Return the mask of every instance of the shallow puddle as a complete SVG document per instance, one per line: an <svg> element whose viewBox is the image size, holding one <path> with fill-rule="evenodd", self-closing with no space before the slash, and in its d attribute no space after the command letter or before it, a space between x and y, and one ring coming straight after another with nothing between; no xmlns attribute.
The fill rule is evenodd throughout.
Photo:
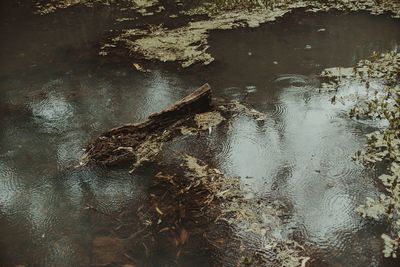
<svg viewBox="0 0 400 267"><path fill-rule="evenodd" d="M0 265L5 266L86 266L93 262L92 240L98 236L110 234L121 211L128 207L141 205L147 202L148 179L155 173L150 167L129 176L126 170L77 170L73 169L83 153L82 149L89 140L108 128L125 123L144 120L150 113L160 111L206 81L210 83L216 96L243 101L266 114L266 123L259 123L239 115L229 128L213 131L206 140L195 144L184 142L175 146L174 151L188 152L211 163L229 175L238 176L253 189L256 199L282 199L291 208L283 229L276 236L291 236L317 247L311 256L317 259L314 266L391 266L382 259L380 235L385 226L362 219L354 210L365 198L379 193L374 182L375 174L353 163L350 158L364 143L364 135L374 129L372 125L351 120L347 116L349 105L331 104L332 93L318 93L319 82L316 76L326 67L349 66L377 51L394 50L400 43L400 23L385 16L372 16L365 13L307 13L297 11L261 28L211 32L210 51L216 60L209 67L197 66L181 71L174 65L153 64L151 73L138 73L125 59L107 65L97 54L100 42L108 37L116 14L97 8L89 16L75 8L62 19L55 14L45 17L10 14L2 18L0 35L8 37L0 46L2 61L0 80L0 255ZM340 93L362 92L363 87L351 85ZM155 266L163 260L160 253L148 264ZM206 261L193 259L200 265Z"/></svg>

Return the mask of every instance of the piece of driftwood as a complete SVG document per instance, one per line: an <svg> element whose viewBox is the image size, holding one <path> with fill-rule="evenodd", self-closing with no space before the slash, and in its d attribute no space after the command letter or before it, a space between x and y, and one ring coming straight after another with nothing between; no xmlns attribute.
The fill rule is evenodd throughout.
<svg viewBox="0 0 400 267"><path fill-rule="evenodd" d="M165 135L166 130L179 121L191 117L195 114L207 111L212 108L212 95L210 86L205 84L190 94L163 111L150 115L146 121L134 124L128 124L106 131L93 141L87 145L86 152L82 159L82 164L88 164L92 163L104 165L112 165L119 164L130 161L134 163L139 160L137 154L138 150L143 150L142 145L146 142L150 142Z"/></svg>

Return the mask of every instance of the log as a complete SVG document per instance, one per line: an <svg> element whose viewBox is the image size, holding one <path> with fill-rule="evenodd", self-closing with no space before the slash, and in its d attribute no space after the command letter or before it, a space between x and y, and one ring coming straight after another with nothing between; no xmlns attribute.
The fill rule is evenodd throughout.
<svg viewBox="0 0 400 267"><path fill-rule="evenodd" d="M86 148L86 152L82 159L82 164L89 164L91 163L105 165L111 165L120 164L129 161L136 161L135 152L136 148L151 136L160 135L167 129L180 120L192 117L195 114L205 112L212 108L212 93L209 85L205 84L192 93L161 112L151 114L146 121L140 123L128 124L110 130L103 133L93 141L88 144Z"/></svg>

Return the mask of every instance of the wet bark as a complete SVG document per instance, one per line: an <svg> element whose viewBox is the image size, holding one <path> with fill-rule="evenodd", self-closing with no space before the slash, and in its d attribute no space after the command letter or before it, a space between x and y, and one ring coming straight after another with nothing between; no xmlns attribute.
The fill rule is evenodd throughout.
<svg viewBox="0 0 400 267"><path fill-rule="evenodd" d="M115 165L130 161L134 162L136 160L135 149L142 143L148 140L149 136L153 136L156 134L161 134L170 127L181 120L187 119L191 118L194 114L205 112L212 108L212 95L210 86L205 84L190 94L163 111L150 115L146 121L134 124L128 124L106 131L93 141L87 145L85 154L82 160L83 164L88 164Z"/></svg>

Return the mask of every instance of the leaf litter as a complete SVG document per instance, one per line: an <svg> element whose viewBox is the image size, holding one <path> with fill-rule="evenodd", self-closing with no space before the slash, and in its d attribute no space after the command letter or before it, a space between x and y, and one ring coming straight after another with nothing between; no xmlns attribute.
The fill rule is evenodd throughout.
<svg viewBox="0 0 400 267"><path fill-rule="evenodd" d="M191 16L202 14L208 15L208 19L203 20L195 19L190 19L186 25L172 29L164 26L163 22L148 25L140 28L128 28L118 32L112 37L110 42L102 45L99 55L106 56L116 48L126 48L129 52L130 56L142 58L149 60L157 60L163 62L177 62L183 67L188 67L195 64L207 65L213 62L214 58L208 51L209 47L208 38L211 30L226 30L247 27L253 28L265 23L274 21L295 9L304 8L309 12L317 12L333 10L367 11L375 15L390 12L394 18L400 18L400 2L395 0L376 1L372 0L337 0L319 1L305 0L301 1L287 0L265 0L261 1L243 0L235 1L199 1L194 4L190 5L190 1L176 1L179 12L168 17ZM155 12L160 12L165 9L158 0L126 0L122 1L110 0L50 0L37 2L37 13L46 14L70 7L80 5L91 7L98 5L116 5L123 9L133 9L144 15L152 16L154 12L147 10L159 7ZM133 18L126 17L117 19L117 21L131 20Z"/></svg>
<svg viewBox="0 0 400 267"><path fill-rule="evenodd" d="M245 115L259 122L265 118L264 114L239 103L214 98L212 107L207 111L188 115L154 134L143 138L137 146L119 148L125 152L125 160L132 162L132 171L136 171L146 163L157 164L151 167L159 172L150 181L149 203L146 212L139 212L139 222L142 229L136 233L131 233L125 239L129 258L138 264L143 264L143 255L150 255L162 247L174 262L185 262L193 253L210 255L213 264L242 266L304 266L308 259L305 247L296 241L284 238L278 233L282 227L282 219L287 213L287 206L281 201L247 197L251 191L238 178L226 176L220 171L192 155L181 153L171 157L171 153L164 150L165 143L172 143L180 137L197 139L202 137L208 129L221 127L238 115ZM122 126L117 132L121 135L129 133ZM163 153L167 153L168 162L163 161ZM93 163L86 154L86 164ZM104 156L93 158L98 159L100 164ZM110 154L114 153L114 146L111 146ZM195 134L183 135L186 131ZM114 139L107 133L108 138ZM103 143L102 139L96 139Z"/></svg>
<svg viewBox="0 0 400 267"><path fill-rule="evenodd" d="M352 68L333 68L323 71L321 75L323 80L322 89L330 91L337 91L350 82L356 82L362 85L367 91L367 96L362 98L357 97L353 99L354 104L349 113L350 117L357 119L380 121L386 122L384 127L367 135L365 147L354 155L354 160L370 168L384 168L385 173L378 177L385 191L377 198L367 198L365 204L359 206L357 210L364 218L371 218L375 220L386 218L391 228L390 233L382 233L382 238L384 245L383 253L385 257L397 257L400 241L400 117L400 53L395 50L381 54L373 53L369 59L362 60ZM370 85L377 82L384 87L380 91L372 89ZM337 97L333 96L332 103L337 102Z"/></svg>

